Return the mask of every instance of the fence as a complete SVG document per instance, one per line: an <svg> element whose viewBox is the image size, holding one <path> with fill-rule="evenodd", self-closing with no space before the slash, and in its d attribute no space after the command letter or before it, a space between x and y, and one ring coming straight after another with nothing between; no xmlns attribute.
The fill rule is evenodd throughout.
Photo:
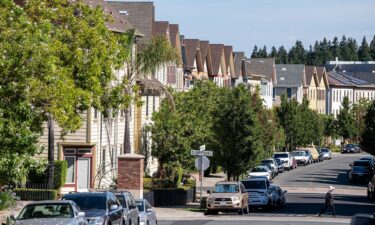
<svg viewBox="0 0 375 225"><path fill-rule="evenodd" d="M58 191L53 189L48 189L48 187L47 183L37 183L27 182L25 183L14 183L10 185L9 185L8 189L10 189L22 200L51 200L56 199Z"/></svg>

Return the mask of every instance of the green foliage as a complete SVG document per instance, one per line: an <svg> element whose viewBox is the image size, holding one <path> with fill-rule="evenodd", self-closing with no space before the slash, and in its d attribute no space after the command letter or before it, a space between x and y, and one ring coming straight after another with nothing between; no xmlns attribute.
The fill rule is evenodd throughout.
<svg viewBox="0 0 375 225"><path fill-rule="evenodd" d="M354 131L355 129L355 123L353 114L352 114L349 100L347 96L346 95L343 99L342 105L339 113L337 116L337 118L338 132L341 137L343 137L345 143L345 140L350 139L352 140L355 135Z"/></svg>
<svg viewBox="0 0 375 225"><path fill-rule="evenodd" d="M9 190L5 190L7 191L0 192L0 211L16 205L17 198L14 192L13 192Z"/></svg>
<svg viewBox="0 0 375 225"><path fill-rule="evenodd" d="M58 189L63 186L65 185L67 172L67 162L64 160L60 160L62 161L54 161L55 168L54 169L54 189Z"/></svg>
<svg viewBox="0 0 375 225"><path fill-rule="evenodd" d="M146 189L152 189L153 185L153 179L151 178L144 178L143 181L143 188Z"/></svg>
<svg viewBox="0 0 375 225"><path fill-rule="evenodd" d="M38 189L20 188L16 188L13 190L20 199L26 201L30 201L49 200L55 200L57 197L58 190L50 189Z"/></svg>
<svg viewBox="0 0 375 225"><path fill-rule="evenodd" d="M359 143L361 140L361 135L362 135L364 131L366 126L365 123L365 118L366 114L371 102L367 99L363 98L362 97L359 101L352 105L351 111L353 115L354 121L354 135L355 143Z"/></svg>
<svg viewBox="0 0 375 225"><path fill-rule="evenodd" d="M363 132L361 137L362 137L361 145L364 150L369 153L373 155L375 155L375 107L375 101L372 101L372 102L367 111L367 113L365 117L365 127L364 132Z"/></svg>

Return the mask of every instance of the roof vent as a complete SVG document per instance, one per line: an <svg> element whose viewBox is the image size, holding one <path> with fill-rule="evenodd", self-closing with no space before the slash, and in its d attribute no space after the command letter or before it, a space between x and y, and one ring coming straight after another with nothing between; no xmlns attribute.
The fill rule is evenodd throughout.
<svg viewBox="0 0 375 225"><path fill-rule="evenodd" d="M286 68L284 67L280 70L282 71L286 71Z"/></svg>
<svg viewBox="0 0 375 225"><path fill-rule="evenodd" d="M372 70L372 73L375 73L375 70Z"/></svg>
<svg viewBox="0 0 375 225"><path fill-rule="evenodd" d="M284 77L280 77L280 80L285 80L285 78Z"/></svg>
<svg viewBox="0 0 375 225"><path fill-rule="evenodd" d="M128 15L128 12L125 10L120 10L119 13L121 14Z"/></svg>
<svg viewBox="0 0 375 225"><path fill-rule="evenodd" d="M345 70L341 71L344 73L347 71Z"/></svg>

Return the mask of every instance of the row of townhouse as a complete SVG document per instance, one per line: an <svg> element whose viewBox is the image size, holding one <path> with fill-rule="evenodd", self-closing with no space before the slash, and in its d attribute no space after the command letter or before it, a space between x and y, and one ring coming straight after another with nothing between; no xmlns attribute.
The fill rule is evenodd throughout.
<svg viewBox="0 0 375 225"><path fill-rule="evenodd" d="M296 98L300 103L305 95L310 101L310 107L320 113L330 112L331 104L326 103L330 82L329 75L324 67L309 67L302 65L276 65L274 59L252 59L246 58L245 53L234 51L232 46L211 43L207 40L191 39L180 34L179 25L170 23L166 21L155 21L155 8L152 2L130 2L118 0L84 0L87 4L100 7L115 19L107 26L114 32L124 33L131 29L135 29L138 37L134 50L134 54L156 36L165 36L180 56L180 61L174 64L165 65L158 69L153 76L145 74L137 82L141 89L142 106L131 105L129 113L130 121L125 121L125 115L123 111L114 116L105 117L95 109L88 110L83 116L85 120L83 126L75 132L61 137L61 129L55 123L55 158L68 161L67 181L61 192L65 193L71 191L83 191L93 188L106 188L110 186L117 174L117 156L124 154L141 154L146 157L145 162L146 173L152 175L158 168L157 160L151 157L152 134L148 131L147 127L152 124L152 114L159 109L161 101L166 96L160 87L171 87L178 91L187 91L194 86L194 82L198 80L211 80L221 87L233 87L242 83L246 85L252 92L259 88L266 107L270 109L280 103L280 97L284 92L291 98ZM130 127L130 152L125 152L124 141L126 126ZM40 139L40 144L47 146L47 130ZM120 70L115 73L120 80L124 74L125 70Z"/></svg>

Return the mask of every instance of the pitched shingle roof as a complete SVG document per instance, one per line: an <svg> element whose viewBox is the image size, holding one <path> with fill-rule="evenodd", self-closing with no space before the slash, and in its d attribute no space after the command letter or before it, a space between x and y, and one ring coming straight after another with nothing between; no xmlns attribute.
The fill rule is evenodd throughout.
<svg viewBox="0 0 375 225"><path fill-rule="evenodd" d="M250 59L246 59L245 63L246 75L251 76L255 76L253 75L260 76L264 76L265 80L272 81L274 76L275 70L275 60L272 58L252 58Z"/></svg>
<svg viewBox="0 0 375 225"><path fill-rule="evenodd" d="M109 4L103 0L84 0L85 3L93 7L101 7L105 13L112 16L114 20L108 23L107 24L108 28L113 31L121 33L124 33L131 29L135 29L133 25L132 25L124 18ZM138 35L142 35L139 31L135 33L137 34L138 32Z"/></svg>
<svg viewBox="0 0 375 225"><path fill-rule="evenodd" d="M304 71L305 73L305 66L302 64L276 64L276 74L277 84L274 86L285 87L297 87L304 86L305 80L304 75L305 77Z"/></svg>
<svg viewBox="0 0 375 225"><path fill-rule="evenodd" d="M201 54L202 55L202 59L204 59L205 60L207 56L209 47L209 41L201 41L199 42Z"/></svg>
<svg viewBox="0 0 375 225"><path fill-rule="evenodd" d="M352 87L369 88L374 88L375 90L375 84L370 83L364 80L358 79L344 73L335 71L329 71L328 73L328 77L329 85L332 86Z"/></svg>
<svg viewBox="0 0 375 225"><path fill-rule="evenodd" d="M226 68L227 70L230 69L230 60L233 55L233 47L231 46L224 46L224 51L226 64Z"/></svg>
<svg viewBox="0 0 375 225"><path fill-rule="evenodd" d="M176 48L180 46L176 46L177 42L176 44L176 39L180 37L177 37L177 36L179 33L179 25L177 24L169 24L170 39L172 47Z"/></svg>
<svg viewBox="0 0 375 225"><path fill-rule="evenodd" d="M197 56L197 52L199 49L199 40L197 39L185 39L186 53L187 58L187 62L186 62L188 67L190 68L194 68L194 61L196 60ZM197 61L197 65L198 67L198 63Z"/></svg>
<svg viewBox="0 0 375 225"><path fill-rule="evenodd" d="M325 73L326 72L325 67L321 66L320 67L316 67L317 71L318 80L319 84L323 78L324 79L323 77Z"/></svg>
<svg viewBox="0 0 375 225"><path fill-rule="evenodd" d="M169 29L169 22L167 21L155 21L153 24L153 36L158 36L158 35L167 37L168 39L170 38Z"/></svg>
<svg viewBox="0 0 375 225"><path fill-rule="evenodd" d="M224 45L222 44L210 44L210 48L212 65L212 74L209 75L216 76L217 76L219 72L221 64L222 55L224 50Z"/></svg>
<svg viewBox="0 0 375 225"><path fill-rule="evenodd" d="M337 72L341 72L347 75L375 84L375 64L340 64L335 68L335 65L327 65L325 66L327 70L332 70L334 67Z"/></svg>
<svg viewBox="0 0 375 225"><path fill-rule="evenodd" d="M311 84L311 82L314 76L313 76L316 71L315 72L316 67L314 66L305 66L306 80L307 87L308 86L312 85Z"/></svg>
<svg viewBox="0 0 375 225"><path fill-rule="evenodd" d="M234 61L235 73L231 76L234 78L240 78L238 77L242 76L242 66L245 59L245 53L243 52L235 52L233 53L234 57Z"/></svg>
<svg viewBox="0 0 375 225"><path fill-rule="evenodd" d="M139 40L139 43L148 43L152 36L152 30L153 22L155 19L155 10L153 2L136 2L109 0L105 1L112 6L117 12L145 36Z"/></svg>

